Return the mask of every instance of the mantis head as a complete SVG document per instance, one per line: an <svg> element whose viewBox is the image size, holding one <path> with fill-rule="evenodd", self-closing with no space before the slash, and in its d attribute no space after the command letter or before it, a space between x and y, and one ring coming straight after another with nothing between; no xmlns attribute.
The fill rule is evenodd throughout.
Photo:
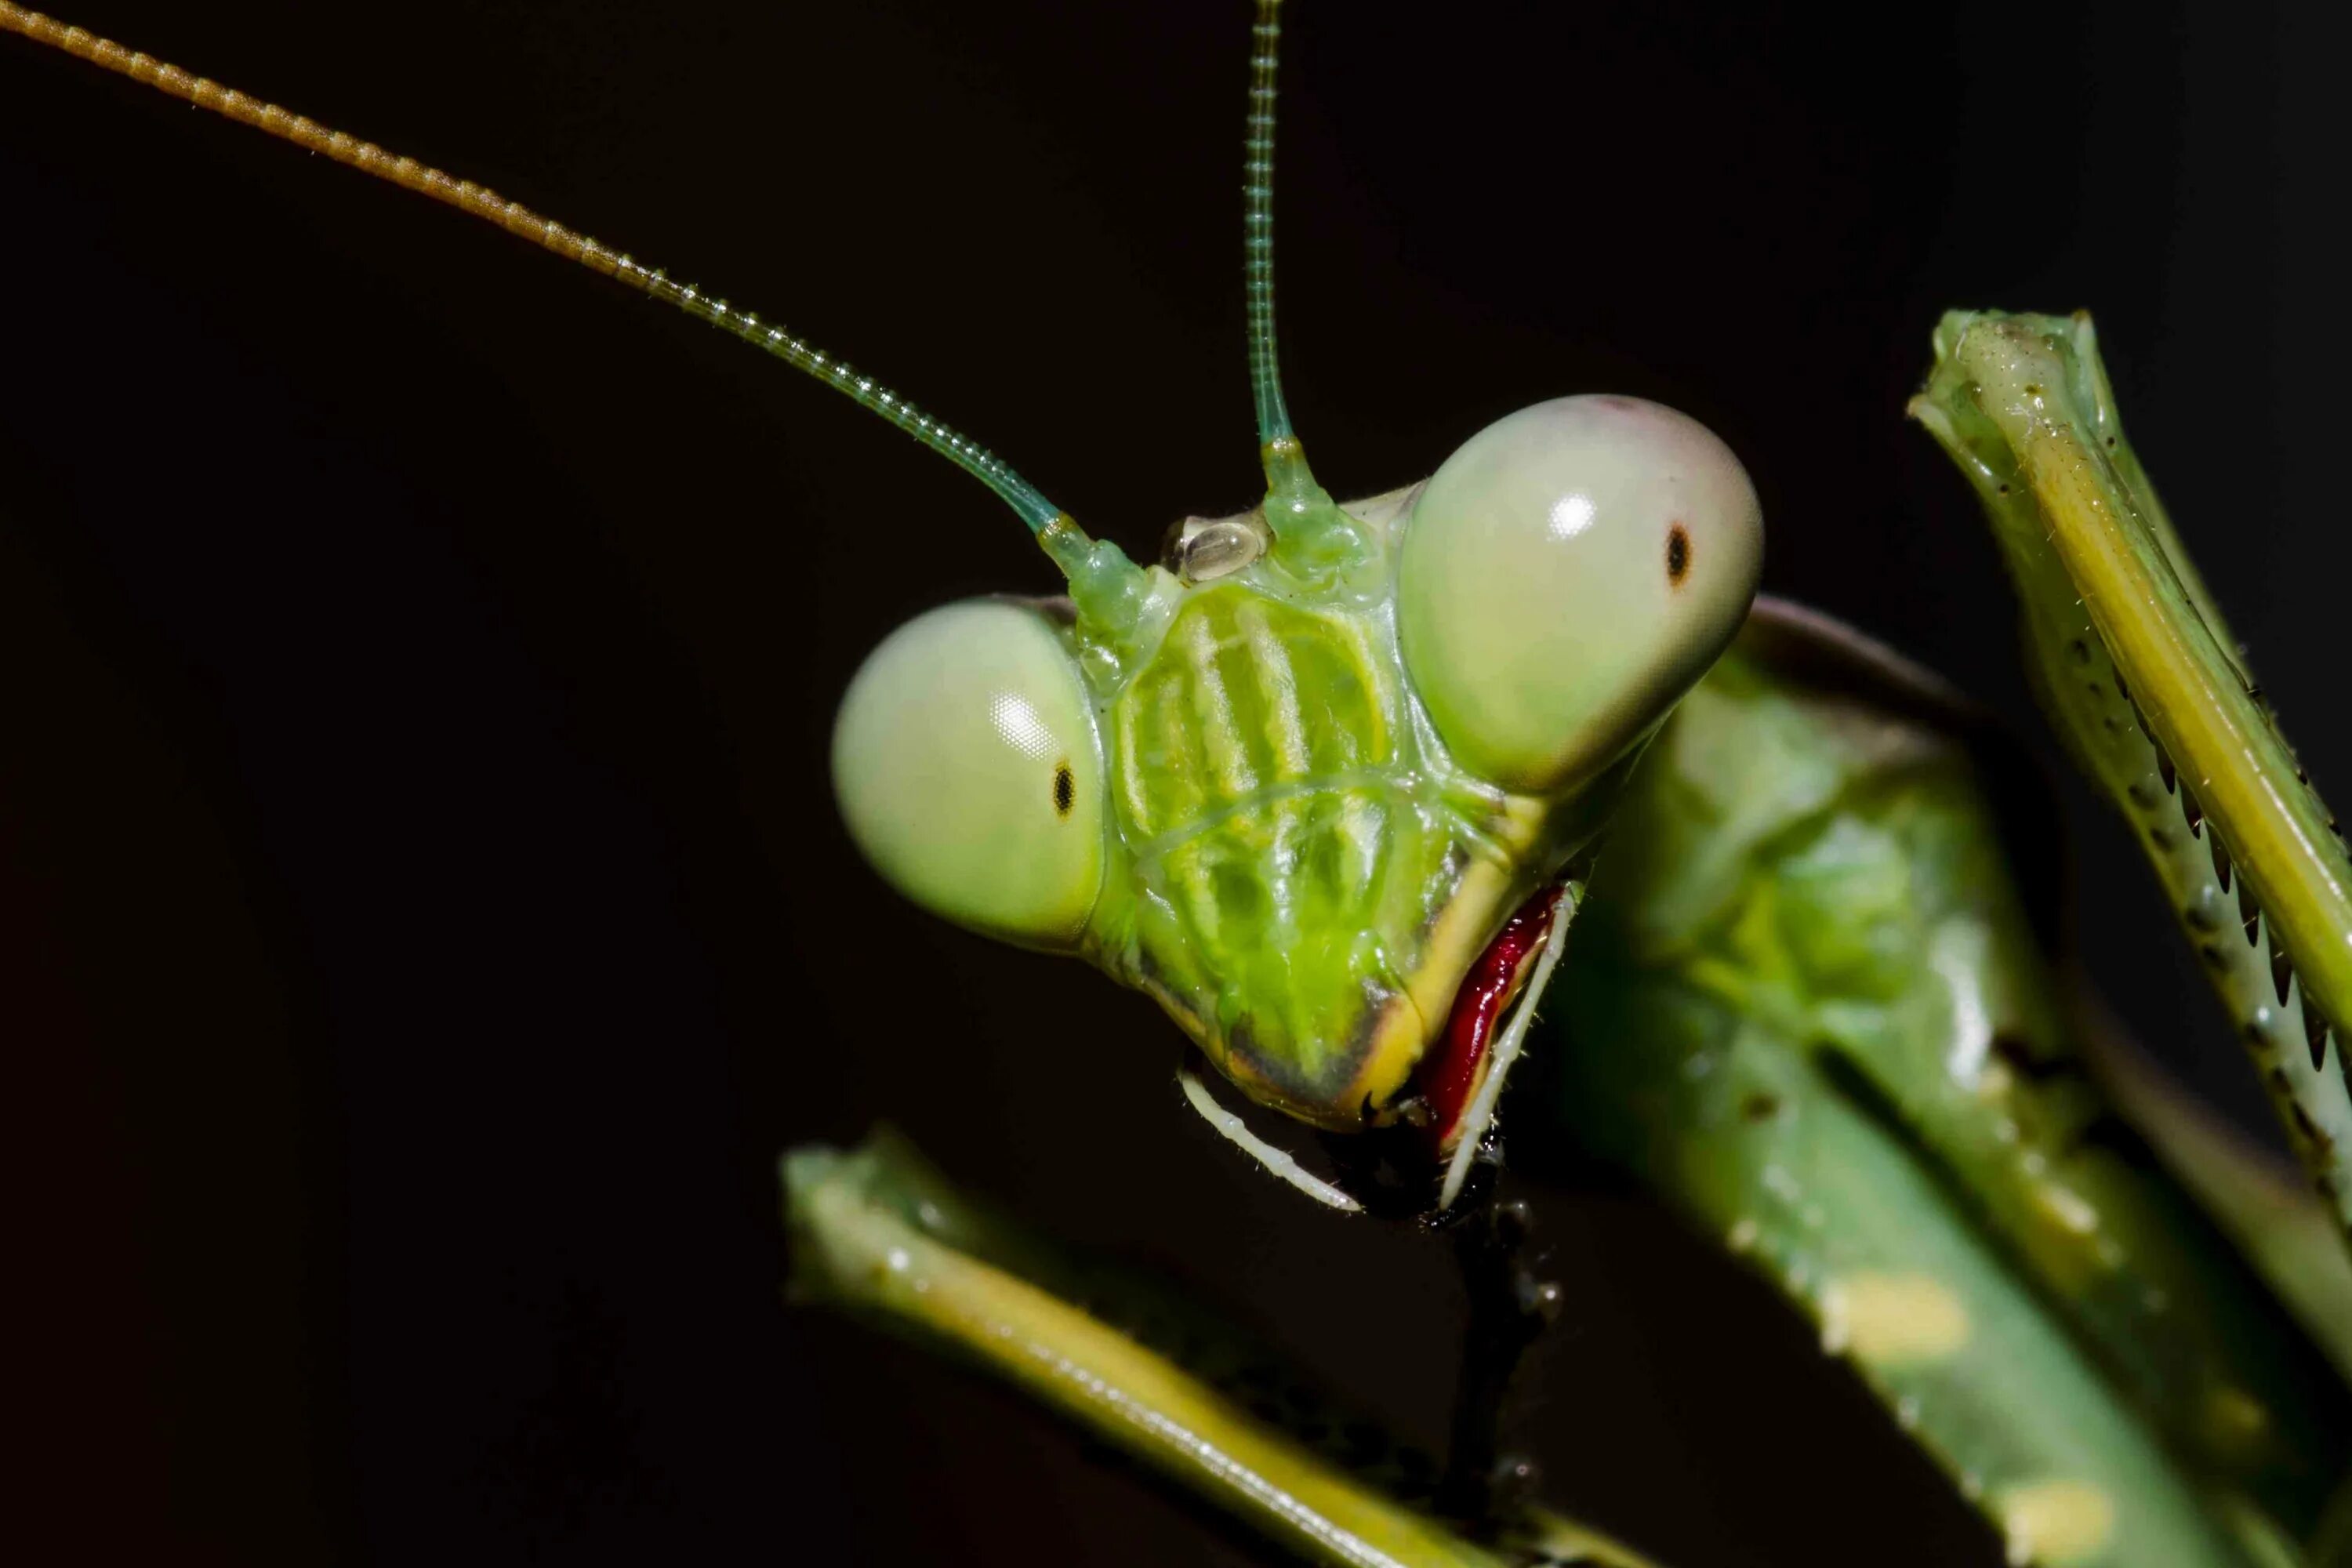
<svg viewBox="0 0 2352 1568"><path fill-rule="evenodd" d="M1616 790L1650 733L1735 635L1755 590L1762 549L1759 504L1739 462L1706 428L1669 408L1630 398L1582 395L1535 405L1472 436L1423 484L1348 506L1285 493L1292 473L1275 461L1267 502L1247 515L1179 525L1163 563L1144 570L1080 546L1067 600L966 600L912 620L870 655L844 698L834 741L835 794L854 837L887 879L933 913L1003 941L1079 955L1159 999L1210 1062L1252 1099L1331 1131L1410 1124L1433 1154L1450 1163L1490 1121L1507 1008L1557 946Z"/></svg>
<svg viewBox="0 0 2352 1568"><path fill-rule="evenodd" d="M832 772L844 820L872 864L913 901L971 930L1030 947L1076 954L1158 1000L1212 1065L1252 1100L1333 1133L1394 1128L1443 1175L1436 1207L1457 1197L1564 934L1616 792L1650 734L1738 631L1757 586L1763 535L1754 487L1725 444L1686 416L1636 398L1581 395L1537 404L1474 434L1423 483L1342 507L1314 480L1288 417L1276 372L1272 306L1271 183L1277 0L1260 0L1249 119L1245 244L1252 367L1267 495L1250 513L1178 525L1162 563L1140 569L1002 468L967 464L1021 512L1069 584L1066 599L976 599L929 612L887 638L852 680L835 723ZM1358 1206L1219 1109L1188 1068L1183 1082L1197 1109L1278 1173L1338 1206Z"/></svg>

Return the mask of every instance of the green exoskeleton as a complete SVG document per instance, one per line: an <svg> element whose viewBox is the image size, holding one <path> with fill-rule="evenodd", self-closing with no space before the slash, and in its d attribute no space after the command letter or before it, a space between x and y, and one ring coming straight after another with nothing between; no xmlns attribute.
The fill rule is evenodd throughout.
<svg viewBox="0 0 2352 1568"><path fill-rule="evenodd" d="M1055 518L1045 539L1072 575L1074 608L988 600L940 609L900 630L869 659L843 703L834 762L844 816L882 870L926 906L986 932L1079 953L1157 998L1224 1074L1256 1100L1333 1131L1360 1131L1413 1118L1444 1152L1475 1145L1493 1104L1487 1064L1517 1047L1507 1031L1490 1057L1482 1033L1449 1052L1448 1026L1484 1031L1501 996L1458 995L1516 910L1543 900L1512 969L1547 975L1582 886L1573 872L1563 898L1543 892L1595 841L1643 739L1737 628L1754 590L1762 539L1754 491L1722 443L1685 416L1637 399L1568 398L1511 416L1472 439L1424 485L1340 508L1313 483L1279 415L1265 435L1273 490L1256 513L1186 526L1167 564L1141 572ZM1440 1201L1460 1188L1457 1160Z"/></svg>
<svg viewBox="0 0 2352 1568"><path fill-rule="evenodd" d="M1768 1278L1817 1323L1824 1350L1849 1358L1901 1423L2004 1530L2019 1560L2058 1563L2289 1561L2314 1534L2352 1455L2352 1415L2339 1378L2345 1342L2329 1304L2313 1313L2338 1356L2331 1368L2104 1094L2027 909L2047 890L2020 886L2003 861L2001 810L2042 812L2030 781L1945 688L1860 638L1783 606L1765 606L1661 739L1618 824L1546 1022L1543 1103L1581 1152L1634 1171ZM2304 1264L2334 1264L2324 1238Z"/></svg>
<svg viewBox="0 0 2352 1568"><path fill-rule="evenodd" d="M1066 597L968 600L916 619L876 650L841 704L833 768L847 827L884 875L923 907L987 935L1083 957L1155 998L1241 1094L1321 1133L1342 1180L1316 1175L1184 1075L1193 1105L1268 1166L1327 1202L1421 1212L1459 1208L1511 1079L1515 1163L1538 1170L1594 1159L1635 1175L1779 1289L2002 1534L2011 1560L2053 1567L2327 1563L2347 1551L2352 1296L2329 1225L2102 1043L2064 997L2003 835L2017 771L1948 690L1837 625L1755 595L1763 538L1756 493L1729 448L1692 420L1643 399L1588 395L1537 404L1473 436L1424 482L1343 505L1310 472L1276 375L1270 222L1277 4L1262 0L1252 69L1245 235L1252 377L1267 497L1242 516L1184 521L1150 567L1094 539L1002 461L810 343L488 193L0 1L0 24L467 210L718 325L813 374L973 473L1012 506L1063 574ZM2352 1124L2336 1025L2352 1006L2352 876L2120 429L2086 321L1977 314L1948 320L1916 415L1980 489L2023 602L2035 674L2073 748L2133 821L2336 1218L2352 1211ZM794 1153L787 1171L800 1286L954 1345L1306 1557L1356 1564L1635 1560L1552 1515L1441 1519L1433 1476L1307 1394L1250 1399L1263 1358L1195 1324L1154 1336L1150 1320L1185 1311L967 1208L901 1147ZM1409 1151L1402 1187L1374 1191L1350 1150Z"/></svg>
<svg viewBox="0 0 2352 1568"><path fill-rule="evenodd" d="M1497 1025L1504 1003L1541 994L1583 889L1581 866L1655 724L1733 636L1756 589L1763 541L1759 501L1737 458L1708 430L1670 409L1623 396L1564 397L1507 416L1467 441L1424 483L1342 506L1312 476L1284 403L1276 358L1271 248L1276 5L1265 5L1255 32L1245 187L1251 369L1268 494L1249 514L1180 524L1162 563L1141 570L1014 480L998 484L1070 582L1066 603L976 602L936 611L898 632L865 665L842 704L833 763L844 817L877 868L919 903L982 932L1081 955L1155 998L1223 1075L1253 1099L1336 1133L1414 1123L1448 1163L1435 1205L1457 1197L1526 1024ZM1238 1128L1187 1078L1193 1103L1280 1172L1337 1205L1354 1202Z"/></svg>

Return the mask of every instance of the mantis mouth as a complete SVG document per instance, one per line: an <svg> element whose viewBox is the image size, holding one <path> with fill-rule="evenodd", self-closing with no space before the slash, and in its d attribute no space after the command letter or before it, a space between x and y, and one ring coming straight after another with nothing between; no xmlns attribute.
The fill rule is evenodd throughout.
<svg viewBox="0 0 2352 1568"><path fill-rule="evenodd" d="M1580 894L1580 879L1572 873L1538 890L1517 908L1468 968L1458 984L1444 1025L1409 1077L1404 1089L1375 1123L1368 1109L1366 1127L1382 1141L1400 1136L1419 1152L1406 1160L1405 1185L1412 1187L1433 1165L1444 1171L1436 1204L1429 1206L1423 1186L1406 1195L1407 1209L1346 1177L1339 1184L1311 1173L1286 1151L1249 1130L1240 1115L1221 1106L1189 1061L1178 1069L1177 1081L1187 1100L1212 1128L1277 1178L1316 1200L1339 1210L1430 1216L1454 1205L1493 1125L1501 1090L1534 1019L1535 1008L1559 958ZM1376 1167L1365 1164L1355 1174L1365 1177Z"/></svg>
<svg viewBox="0 0 2352 1568"><path fill-rule="evenodd" d="M1465 974L1456 993L1444 1027L1414 1076L1413 1086L1431 1113L1424 1130L1433 1154L1457 1154L1465 1137L1475 1145L1491 1119L1496 1092L1525 1031L1526 1022L1515 1016L1505 1030L1506 1015L1557 955L1571 906L1564 910L1565 883L1555 883L1538 890L1513 913Z"/></svg>

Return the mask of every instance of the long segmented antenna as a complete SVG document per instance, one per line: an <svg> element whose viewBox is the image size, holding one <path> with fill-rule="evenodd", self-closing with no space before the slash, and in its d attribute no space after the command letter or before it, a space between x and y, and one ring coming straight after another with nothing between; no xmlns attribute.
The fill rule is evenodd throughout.
<svg viewBox="0 0 2352 1568"><path fill-rule="evenodd" d="M1258 0L1255 25L1244 149L1244 274L1250 372L1261 445L1296 438L1281 386L1276 348L1274 288L1273 191L1281 0Z"/></svg>
<svg viewBox="0 0 2352 1568"><path fill-rule="evenodd" d="M1277 552L1293 565L1312 571L1342 570L1370 551L1370 541L1314 479L1291 422L1281 386L1275 319L1273 192L1281 0L1257 0L1244 142L1244 280L1250 372L1268 495L1264 516L1276 537Z"/></svg>
<svg viewBox="0 0 2352 1568"><path fill-rule="evenodd" d="M489 222L564 258L683 310L790 363L881 416L978 479L1013 509L1066 571L1075 560L1097 552L1070 519L1003 460L836 357L830 356L788 330L699 291L478 185L353 137L39 13L0 0L0 30L13 32Z"/></svg>

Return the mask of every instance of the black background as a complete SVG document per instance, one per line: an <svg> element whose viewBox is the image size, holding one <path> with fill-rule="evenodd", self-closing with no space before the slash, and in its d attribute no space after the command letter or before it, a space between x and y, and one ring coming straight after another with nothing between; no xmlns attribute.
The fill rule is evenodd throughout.
<svg viewBox="0 0 2352 1568"><path fill-rule="evenodd" d="M967 479L787 369L477 225L9 38L0 51L0 948L14 1173L8 1268L36 1376L11 1422L42 1450L27 1479L91 1562L146 1550L175 1562L1241 1561L1238 1546L1003 1393L835 1320L780 1309L773 1153L893 1119L957 1176L1065 1234L1167 1264L1427 1441L1441 1426L1454 1299L1441 1254L1416 1239L1304 1212L1193 1125L1168 1085L1176 1037L1150 1006L1066 963L997 949L908 912L854 858L827 802L829 713L856 659L898 619L954 595L1051 585L1013 519ZM1899 412L1946 304L2095 310L2129 426L2321 782L2352 779L2337 679L2346 567L2336 298L2343 23L2246 5L1990 11L1423 5L1300 5L1285 71L1280 268L1290 401L1325 481L1357 495L1418 478L1487 419L1541 396L1602 387L1666 398L1713 424L1749 464L1768 507L1768 585L1840 613L1961 680L2048 749L2018 674L2000 567L1963 486ZM1254 499L1235 241L1246 7L872 2L854 6L89 2L72 19L481 181L795 325L995 446L1078 517L1145 555L1169 520ZM1527 1425L1552 1494L1679 1563L1996 1563L1999 1549L1767 1295L1622 1196L1547 1200L1570 1300ZM2084 958L2145 1036L2243 1113L2242 1068L2121 830L2070 785Z"/></svg>

